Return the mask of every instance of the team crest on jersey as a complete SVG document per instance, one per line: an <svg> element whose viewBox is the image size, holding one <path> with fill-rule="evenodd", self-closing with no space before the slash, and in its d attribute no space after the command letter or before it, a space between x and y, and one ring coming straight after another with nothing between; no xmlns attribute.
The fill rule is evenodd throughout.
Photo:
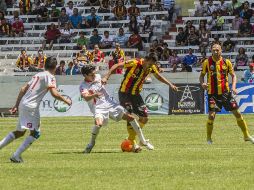
<svg viewBox="0 0 254 190"><path fill-rule="evenodd" d="M32 123L27 123L27 128L32 128Z"/></svg>
<svg viewBox="0 0 254 190"><path fill-rule="evenodd" d="M210 68L211 71L214 71L215 69L214 65L211 65Z"/></svg>

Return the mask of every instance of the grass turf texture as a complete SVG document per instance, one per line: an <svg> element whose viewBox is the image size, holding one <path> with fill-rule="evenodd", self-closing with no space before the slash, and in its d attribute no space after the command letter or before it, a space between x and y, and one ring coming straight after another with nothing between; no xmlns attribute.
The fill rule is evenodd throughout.
<svg viewBox="0 0 254 190"><path fill-rule="evenodd" d="M122 153L120 149L121 142L127 135L125 122L116 123L110 120L109 126L101 130L93 151L89 156L81 153L90 138L90 129L93 124L91 117L48 118L42 118L42 136L23 154L24 164L10 164L9 158L24 138L17 140L0 151L0 190L23 189L27 190L32 188L41 190L55 189L115 189L119 190L148 189L191 189L195 190L216 189L254 189L254 145L243 141L241 132L232 115L216 116L213 145L207 145L205 139L205 123L208 117L204 115L193 115L191 116L151 116L149 123L144 130L145 134L155 146L155 151L144 150L140 153ZM0 136L1 140L10 130L15 129L16 119L10 118L0 118ZM250 127L252 134L254 133L254 115L245 115L246 120Z"/></svg>

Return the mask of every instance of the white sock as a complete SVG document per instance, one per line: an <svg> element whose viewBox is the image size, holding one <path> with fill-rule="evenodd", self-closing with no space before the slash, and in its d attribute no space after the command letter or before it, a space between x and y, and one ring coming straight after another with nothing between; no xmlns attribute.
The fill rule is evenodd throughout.
<svg viewBox="0 0 254 190"><path fill-rule="evenodd" d="M88 144L94 145L95 143L96 138L99 133L100 127L96 126L93 126L91 133L92 136L91 137L90 143Z"/></svg>
<svg viewBox="0 0 254 190"><path fill-rule="evenodd" d="M134 120L129 122L137 134L141 142L145 145L147 144L147 143L143 134L142 130L139 125L136 119L134 119Z"/></svg>
<svg viewBox="0 0 254 190"><path fill-rule="evenodd" d="M6 146L10 143L15 139L15 136L13 132L11 132L1 141L0 142L0 149L1 149Z"/></svg>
<svg viewBox="0 0 254 190"><path fill-rule="evenodd" d="M26 149L30 147L30 145L37 139L32 136L28 136L24 141L19 147L14 154L15 157L20 157L20 156Z"/></svg>

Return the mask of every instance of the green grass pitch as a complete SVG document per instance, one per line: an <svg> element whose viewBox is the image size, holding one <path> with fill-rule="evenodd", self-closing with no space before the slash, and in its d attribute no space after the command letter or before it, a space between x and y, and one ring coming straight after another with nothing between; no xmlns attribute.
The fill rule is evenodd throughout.
<svg viewBox="0 0 254 190"><path fill-rule="evenodd" d="M207 115L189 115L187 116L151 116L148 124L143 131L155 147L154 151L144 150L140 153L123 153L120 149L120 144L127 135L124 121L118 123L110 121L108 127L102 129L98 137L96 146L91 154L85 155L81 153L90 138L90 130L94 120L90 117L46 118L42 118L42 136L23 154L24 164L10 164L9 158L24 138L14 142L0 151L0 190L28 189L51 190L75 189L90 190L94 189L127 190L179 190L208 190L222 189L229 190L235 189L254 190L254 145L243 141L241 132L232 115L218 115L215 122L215 127L213 136L214 145L207 145L205 140L206 136L205 123L207 119ZM0 140L10 131L15 128L17 118L0 118ZM254 115L244 115L246 120L250 127L250 131L254 134Z"/></svg>

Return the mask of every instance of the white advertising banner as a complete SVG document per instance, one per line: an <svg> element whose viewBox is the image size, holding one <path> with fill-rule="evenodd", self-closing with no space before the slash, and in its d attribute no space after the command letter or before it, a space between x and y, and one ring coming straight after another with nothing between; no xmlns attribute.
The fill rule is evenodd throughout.
<svg viewBox="0 0 254 190"><path fill-rule="evenodd" d="M43 99L40 105L40 112L42 117L70 116L90 116L92 115L86 102L81 98L78 85L60 85L57 90L64 96L72 100L72 104L73 105L69 106L55 99L48 92ZM149 114L168 114L169 106L169 90L167 85L161 84L145 84L141 93L141 97L142 96L148 108ZM119 84L107 84L106 88L111 97L118 102L118 96Z"/></svg>

